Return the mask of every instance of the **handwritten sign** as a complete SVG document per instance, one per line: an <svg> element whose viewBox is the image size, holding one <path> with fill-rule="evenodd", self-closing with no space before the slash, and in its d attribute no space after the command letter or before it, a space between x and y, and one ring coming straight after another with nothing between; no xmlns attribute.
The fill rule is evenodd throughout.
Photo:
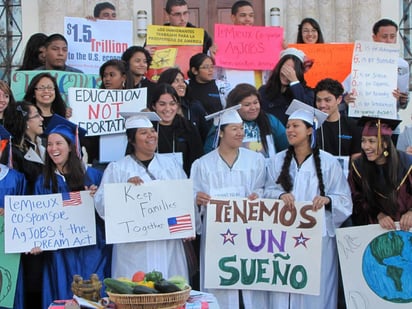
<svg viewBox="0 0 412 309"><path fill-rule="evenodd" d="M245 70L271 70L275 66L279 59L279 54L282 49L283 33L283 28L279 27L249 26L215 24L215 34L214 39L218 49L216 53L216 65L221 67Z"/></svg>
<svg viewBox="0 0 412 309"><path fill-rule="evenodd" d="M315 87L319 81L325 78L331 78L343 82L346 77L350 74L351 70L353 49L354 45L353 43L331 43L327 44L289 44L288 47L293 47L303 51L307 57L314 61L313 65L305 74L305 79L309 87Z"/></svg>
<svg viewBox="0 0 412 309"><path fill-rule="evenodd" d="M81 70L85 73L97 74L99 71L100 66L105 62L112 59L121 59L122 54L129 46L133 45L133 34L132 21L124 20L103 20L91 21L84 18L66 17L64 19L65 38L67 38L69 49L67 57L67 64Z"/></svg>
<svg viewBox="0 0 412 309"><path fill-rule="evenodd" d="M14 308L14 303L17 279L20 262L20 254L5 254L4 247L5 249L4 242L5 238L4 231L4 216L0 216L0 258L1 262L0 269L0 308Z"/></svg>
<svg viewBox="0 0 412 309"><path fill-rule="evenodd" d="M142 88L122 90L92 89L88 88L69 88L68 98L70 105L73 109L72 116L70 120L86 130L88 136L105 135L125 132L124 118L120 116L120 112L138 112L146 108L147 88Z"/></svg>
<svg viewBox="0 0 412 309"><path fill-rule="evenodd" d="M203 48L204 30L201 28L183 27L163 26L149 25L147 32L147 45L156 47L153 57L151 65L147 73L147 77L156 82L162 72L171 67L178 66L184 74L187 80L187 72L189 69L189 59L194 55L202 52Z"/></svg>
<svg viewBox="0 0 412 309"><path fill-rule="evenodd" d="M195 236L195 223L193 193L193 185L191 180L157 180L137 186L130 183L116 184L104 184L105 214L106 237L107 243L123 243L141 241L184 238Z"/></svg>
<svg viewBox="0 0 412 309"><path fill-rule="evenodd" d="M92 245L96 243L96 236L94 202L88 190L77 192L40 195L12 196L5 196L5 249L6 253L28 252L35 247L39 247L44 251Z"/></svg>
<svg viewBox="0 0 412 309"><path fill-rule="evenodd" d="M278 291L315 295L319 295L320 283L322 232L324 211L313 212L311 202L299 202L290 210L286 208L281 200L264 199L252 201L245 199L212 199L207 207L207 217L205 269L205 287L224 289L240 289Z"/></svg>
<svg viewBox="0 0 412 309"><path fill-rule="evenodd" d="M28 86L33 77L41 73L46 72L50 74L55 78L60 92L64 101L67 102L67 96L69 87L74 87L95 88L99 87L101 81L99 75L76 73L72 72L58 71L51 70L49 71L13 71L11 78L11 87L15 100L18 101L23 100Z"/></svg>
<svg viewBox="0 0 412 309"><path fill-rule="evenodd" d="M337 229L336 234L340 264L342 272L346 304L348 309L362 308L369 309L404 308L411 308L412 298L412 233L398 230L385 230L378 224L364 226L343 228Z"/></svg>
<svg viewBox="0 0 412 309"><path fill-rule="evenodd" d="M356 117L367 116L394 119L397 119L396 100L392 94L393 90L397 88L397 67L399 55L399 46L395 44L379 43L373 42L355 41L352 63L351 82L351 91L354 91L356 98L355 104L349 106L349 117Z"/></svg>

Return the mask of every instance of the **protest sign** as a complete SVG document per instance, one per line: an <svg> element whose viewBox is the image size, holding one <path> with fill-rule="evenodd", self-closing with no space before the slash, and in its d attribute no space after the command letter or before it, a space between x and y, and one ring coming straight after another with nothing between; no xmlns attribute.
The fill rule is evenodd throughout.
<svg viewBox="0 0 412 309"><path fill-rule="evenodd" d="M178 66L187 79L187 72L189 69L189 59L194 55L202 52L203 46L204 30L201 28L164 26L148 25L146 44L155 48L152 63L147 74L149 78L155 81L158 79L161 73L168 68Z"/></svg>
<svg viewBox="0 0 412 309"><path fill-rule="evenodd" d="M346 303L348 309L360 309L411 308L412 298L412 232L399 230L399 224L397 230L384 230L378 223L365 226L351 227L337 229L336 234L341 271L343 280Z"/></svg>
<svg viewBox="0 0 412 309"><path fill-rule="evenodd" d="M60 71L48 70L50 71L13 71L11 78L11 87L15 100L18 101L23 100L28 86L33 77L39 74L43 73L47 73L55 78L61 95L64 101L67 102L68 89L71 87L92 88L98 88L101 81L100 76L91 74L76 73L72 72Z"/></svg>
<svg viewBox="0 0 412 309"><path fill-rule="evenodd" d="M193 192L193 185L191 180L157 180L148 183L144 183L138 186L130 183L108 184L104 185L105 214L106 236L107 243L123 243L141 241L183 238L195 236L195 222Z"/></svg>
<svg viewBox="0 0 412 309"><path fill-rule="evenodd" d="M285 207L283 201L269 199L253 200L234 198L221 199L212 197L207 209L205 263L205 288L232 289L263 290L319 295L322 243L322 235L324 216L324 210L313 212L311 202L296 202L294 208Z"/></svg>
<svg viewBox="0 0 412 309"><path fill-rule="evenodd" d="M279 27L249 26L215 24L215 32L214 40L218 48L216 54L216 65L222 67L243 70L271 70L275 66L279 59L279 54L282 49L283 35L283 28Z"/></svg>
<svg viewBox="0 0 412 309"><path fill-rule="evenodd" d="M1 263L0 268L0 308L14 308L14 303L17 279L20 262L20 254L5 254L4 245L5 236L4 233L4 216L0 216L0 259Z"/></svg>
<svg viewBox="0 0 412 309"><path fill-rule="evenodd" d="M79 191L77 192L37 195L15 196L5 196L5 249L6 253L28 252L35 247L39 247L44 251L92 245L96 243L96 235L94 202L89 191Z"/></svg>
<svg viewBox="0 0 412 309"><path fill-rule="evenodd" d="M70 105L73 109L72 116L70 120L86 130L88 136L96 136L125 132L124 119L119 113L126 112L139 112L146 107L147 93L147 88L141 88L121 90L98 89L84 88L70 88L68 98Z"/></svg>
<svg viewBox="0 0 412 309"><path fill-rule="evenodd" d="M293 47L303 51L308 58L313 61L313 65L304 75L308 86L313 87L321 80L325 78L331 78L337 80L342 83L346 77L350 74L352 61L353 48L354 44L352 43L330 43L326 44L289 44L288 47Z"/></svg>
<svg viewBox="0 0 412 309"><path fill-rule="evenodd" d="M66 64L81 70L85 73L98 74L99 69L104 62L113 59L121 59L122 54L129 46L133 45L133 36L132 21L124 20L99 20L93 21L83 18L65 17L64 21L65 37L68 42L68 51Z"/></svg>
<svg viewBox="0 0 412 309"><path fill-rule="evenodd" d="M397 119L397 103L392 93L397 87L397 69L399 54L399 46L395 44L379 43L374 42L356 41L355 43L352 61L351 84L351 91L353 91L356 97L356 102L349 105L349 117L356 117L366 116L393 119Z"/></svg>

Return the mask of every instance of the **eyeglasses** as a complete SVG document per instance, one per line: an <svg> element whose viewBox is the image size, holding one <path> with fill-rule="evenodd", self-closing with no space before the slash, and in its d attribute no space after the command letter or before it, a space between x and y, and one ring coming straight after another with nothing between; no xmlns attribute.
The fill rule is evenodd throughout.
<svg viewBox="0 0 412 309"><path fill-rule="evenodd" d="M42 116L38 113L37 113L34 115L27 118L30 119L41 118Z"/></svg>
<svg viewBox="0 0 412 309"><path fill-rule="evenodd" d="M214 65L203 65L205 66L200 66L199 69L209 70L212 69L213 70L214 69Z"/></svg>
<svg viewBox="0 0 412 309"><path fill-rule="evenodd" d="M304 34L309 34L309 33L313 34L319 32L315 29L303 29L302 32Z"/></svg>
<svg viewBox="0 0 412 309"><path fill-rule="evenodd" d="M34 88L35 90L43 92L47 90L48 91L53 91L55 88L52 86L39 86L41 87L36 87Z"/></svg>
<svg viewBox="0 0 412 309"><path fill-rule="evenodd" d="M188 16L189 15L189 11L184 11L186 12L180 12L170 13L169 15L173 17L180 17L180 18L184 16Z"/></svg>

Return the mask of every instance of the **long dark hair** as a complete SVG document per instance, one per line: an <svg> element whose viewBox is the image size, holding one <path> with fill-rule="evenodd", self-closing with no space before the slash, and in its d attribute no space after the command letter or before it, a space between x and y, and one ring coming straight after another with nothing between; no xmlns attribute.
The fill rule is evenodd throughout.
<svg viewBox="0 0 412 309"><path fill-rule="evenodd" d="M280 70L287 60L292 59L294 63L294 68L297 77L300 83L304 86L306 86L306 82L304 78L304 66L302 62L296 56L288 54L282 57L276 65L271 74L267 82L265 92L265 93L270 101L282 95L281 88L282 88L282 84L280 80ZM289 86L284 94L291 100L293 99L293 95L289 89Z"/></svg>
<svg viewBox="0 0 412 309"><path fill-rule="evenodd" d="M226 107L229 107L237 105L245 98L253 95L257 97L260 104L261 98L259 93L255 87L246 83L242 83L237 85L234 89L231 90L227 97L226 102ZM256 119L254 120L258 126L259 130L260 138L264 149L267 154L268 152L268 146L266 138L267 135L271 135L271 128L269 120L267 114L263 111L262 106L258 115Z"/></svg>
<svg viewBox="0 0 412 309"><path fill-rule="evenodd" d="M24 100L32 103L36 105L35 93L35 89L37 85L42 78L47 78L51 80L54 86L55 98L51 106L51 112L59 115L65 118L66 114L66 105L61 95L55 78L49 73L45 72L40 73L33 77L30 83L27 88L26 93L24 97Z"/></svg>
<svg viewBox="0 0 412 309"><path fill-rule="evenodd" d="M64 166L68 172L65 176L66 182L71 191L77 191L84 190L85 178L86 173L85 168L81 160L77 155L76 147L75 146L70 139L63 135L61 135L67 142L69 146L70 150L69 154L68 159ZM58 186L56 172L56 165L50 157L50 155L46 151L44 170L44 182L43 184L46 189L50 189L54 193L58 193Z"/></svg>
<svg viewBox="0 0 412 309"><path fill-rule="evenodd" d="M10 117L5 118L4 123L4 127L11 133L13 145L14 145L20 149L25 153L29 149L28 145L24 142L27 137L26 132L27 126L27 122L30 116L30 107L34 107L41 115L40 109L37 106L30 102L24 101L16 102L16 106L11 109L9 113Z"/></svg>
<svg viewBox="0 0 412 309"><path fill-rule="evenodd" d="M19 70L33 70L39 67L45 65L38 59L41 52L39 48L45 48L45 42L47 38L47 35L43 33L34 33L29 39L26 44L25 50L21 67L20 66Z"/></svg>
<svg viewBox="0 0 412 309"><path fill-rule="evenodd" d="M296 43L300 44L301 43L305 43L303 40L302 30L304 24L308 23L316 30L318 34L318 38L316 42L317 43L324 43L324 40L320 25L319 24L315 19L311 18L307 17L309 18L304 18L298 26L298 31Z"/></svg>
<svg viewBox="0 0 412 309"><path fill-rule="evenodd" d="M361 159L359 160L360 168L364 172L361 178L362 191L364 192L368 207L373 208L380 207L383 212L388 214L395 218L396 212L399 208L397 204L397 187L399 184L399 178L398 171L400 162L399 155L392 141L391 136L386 135L382 135L382 145L386 143L387 147L385 150L389 153L387 154L385 168L382 168L383 174L382 176L376 167L376 163L368 160L364 151L361 151ZM377 193L376 190L379 187L380 193L384 195L386 199L379 199L383 202L379 205L377 205L376 197ZM385 186L379 186L379 181L382 181L382 177L384 178Z"/></svg>
<svg viewBox="0 0 412 309"><path fill-rule="evenodd" d="M282 167L281 172L276 182L276 183L281 185L285 192L290 193L293 189L293 182L291 178L289 170L290 170L290 165L293 158L295 154L293 146L289 146L286 153ZM315 164L318 181L319 190L321 196L325 196L325 188L321 166L320 151L317 145L312 149L313 157ZM302 120L307 128L311 128L312 125ZM310 145L311 136L312 135L308 135L308 142ZM316 134L314 131L312 134ZM309 178L308 181L312 181Z"/></svg>

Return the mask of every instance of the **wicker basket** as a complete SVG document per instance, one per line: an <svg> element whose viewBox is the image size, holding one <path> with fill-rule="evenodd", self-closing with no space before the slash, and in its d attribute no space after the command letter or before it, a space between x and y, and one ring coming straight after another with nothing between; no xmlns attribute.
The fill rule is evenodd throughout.
<svg viewBox="0 0 412 309"><path fill-rule="evenodd" d="M107 292L110 300L116 304L116 309L175 309L185 305L188 298L190 294L191 288L187 287L185 290L177 292L171 293L147 294L118 294Z"/></svg>

